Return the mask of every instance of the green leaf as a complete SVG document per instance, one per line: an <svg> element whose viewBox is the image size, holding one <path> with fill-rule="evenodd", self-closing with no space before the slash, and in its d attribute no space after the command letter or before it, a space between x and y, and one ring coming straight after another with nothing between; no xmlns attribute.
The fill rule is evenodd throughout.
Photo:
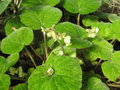
<svg viewBox="0 0 120 90"><path fill-rule="evenodd" d="M120 41L120 20L115 20L117 21L114 21L112 25L112 29L111 33L113 34L113 37L119 41Z"/></svg>
<svg viewBox="0 0 120 90"><path fill-rule="evenodd" d="M8 90L10 85L10 77L8 75L4 74L0 74L0 90Z"/></svg>
<svg viewBox="0 0 120 90"><path fill-rule="evenodd" d="M48 57L48 60L47 60L45 65L39 66L34 71L28 80L28 89L31 90L80 90L80 89L82 85L81 86L82 76L82 72L78 61L77 60L67 56L60 56L50 55L52 56Z"/></svg>
<svg viewBox="0 0 120 90"><path fill-rule="evenodd" d="M55 30L60 33L65 33L70 36L72 37L85 38L87 37L87 33L84 28L81 27L75 24L68 22L65 22L61 23L57 25L56 24Z"/></svg>
<svg viewBox="0 0 120 90"><path fill-rule="evenodd" d="M114 35L112 29L112 24L111 23L107 23L101 22L97 24L97 26L99 29L98 36L102 37L108 40L115 38L114 37Z"/></svg>
<svg viewBox="0 0 120 90"><path fill-rule="evenodd" d="M83 14L87 14L95 11L101 6L102 0L64 0L63 5L64 8L68 11L72 13L78 13Z"/></svg>
<svg viewBox="0 0 120 90"><path fill-rule="evenodd" d="M89 48L88 47L85 51L84 49L84 55L85 55L87 59L92 60L96 60L98 58L105 60L109 60L111 57L113 50L113 46L105 40L102 38L96 38L98 37L91 39L90 40L93 44L93 46Z"/></svg>
<svg viewBox="0 0 120 90"><path fill-rule="evenodd" d="M85 48L91 47L92 45L92 43L90 41L79 38L72 38L71 41L72 45L68 47L80 49Z"/></svg>
<svg viewBox="0 0 120 90"><path fill-rule="evenodd" d="M0 57L0 74L2 74L6 72L6 70L7 72L9 68L15 65L19 58L19 54L17 53L15 54L11 54L7 59L1 56Z"/></svg>
<svg viewBox="0 0 120 90"><path fill-rule="evenodd" d="M11 67L15 65L19 59L19 54L17 53L13 54L11 54L7 59L7 61L6 66L7 64L6 68L9 68L7 70Z"/></svg>
<svg viewBox="0 0 120 90"><path fill-rule="evenodd" d="M92 77L88 79L87 86L87 90L110 90L106 84L104 83L99 79L95 77Z"/></svg>
<svg viewBox="0 0 120 90"><path fill-rule="evenodd" d="M37 5L47 5L54 6L60 2L60 0L23 0L22 5L25 7L29 7Z"/></svg>
<svg viewBox="0 0 120 90"><path fill-rule="evenodd" d="M1 0L0 3L0 13L1 15L3 11L4 13L4 11L7 7L11 1L12 0Z"/></svg>
<svg viewBox="0 0 120 90"><path fill-rule="evenodd" d="M97 24L98 22L98 17L97 16L89 15L85 17L82 19L83 24L86 26L93 26Z"/></svg>
<svg viewBox="0 0 120 90"><path fill-rule="evenodd" d="M5 58L1 56L0 57L0 74L3 73L4 73L3 67L5 67L6 62L6 58Z"/></svg>
<svg viewBox="0 0 120 90"><path fill-rule="evenodd" d="M98 17L100 19L108 19L109 15L111 15L111 13L102 12L98 12L98 11L93 14Z"/></svg>
<svg viewBox="0 0 120 90"><path fill-rule="evenodd" d="M111 81L116 81L116 80L120 75L120 51L115 51L117 52L114 52L112 56L110 61L107 61L102 64L102 70L104 75ZM112 73L111 74L111 72L112 72Z"/></svg>
<svg viewBox="0 0 120 90"><path fill-rule="evenodd" d="M117 14L110 14L108 17L108 19L112 22L119 20L120 20L120 19L119 15L118 17Z"/></svg>
<svg viewBox="0 0 120 90"><path fill-rule="evenodd" d="M89 78L93 77L100 78L102 77L98 74L94 74L96 73L92 71L88 72L84 72L83 75L82 86L81 90L87 90L87 85Z"/></svg>
<svg viewBox="0 0 120 90"><path fill-rule="evenodd" d="M20 22L20 18L18 17L14 17L16 18L9 19L6 24L5 27L5 31L6 35L8 35L14 31L13 28L16 28L17 29L23 26L25 26Z"/></svg>
<svg viewBox="0 0 120 90"><path fill-rule="evenodd" d="M29 90L27 88L27 84L23 83L21 84L19 84L14 87L13 90Z"/></svg>
<svg viewBox="0 0 120 90"><path fill-rule="evenodd" d="M21 51L25 45L29 45L33 40L33 32L31 28L25 27L21 27L23 28L20 28L16 30L12 33L2 40L1 47L2 52L8 54L17 53Z"/></svg>
<svg viewBox="0 0 120 90"><path fill-rule="evenodd" d="M34 6L36 7L32 7L28 9L25 9L21 15L20 14L21 22L27 26L28 26L35 30L41 29L41 27L49 28L50 27L53 25L57 24L61 17L62 17L62 13L58 8L47 6Z"/></svg>

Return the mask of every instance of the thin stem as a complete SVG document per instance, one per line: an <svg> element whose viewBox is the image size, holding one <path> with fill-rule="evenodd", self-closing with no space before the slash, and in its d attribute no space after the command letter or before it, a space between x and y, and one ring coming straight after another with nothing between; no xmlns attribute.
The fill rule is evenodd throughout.
<svg viewBox="0 0 120 90"><path fill-rule="evenodd" d="M36 55L42 60L44 59L35 51L35 49L30 45L29 45L32 50L35 54Z"/></svg>
<svg viewBox="0 0 120 90"><path fill-rule="evenodd" d="M120 88L120 85L111 84L107 84L108 86L113 87Z"/></svg>
<svg viewBox="0 0 120 90"><path fill-rule="evenodd" d="M31 54L25 46L25 49L29 57L33 63L36 68L37 66Z"/></svg>
<svg viewBox="0 0 120 90"><path fill-rule="evenodd" d="M43 36L45 45L45 50L46 60L48 56L47 43L45 32L43 32Z"/></svg>
<svg viewBox="0 0 120 90"><path fill-rule="evenodd" d="M64 47L61 45L61 49L62 49L64 56L65 54Z"/></svg>
<svg viewBox="0 0 120 90"><path fill-rule="evenodd" d="M100 65L102 60L100 59L98 63L95 68L95 71Z"/></svg>
<svg viewBox="0 0 120 90"><path fill-rule="evenodd" d="M77 25L80 25L80 14L78 14L77 19Z"/></svg>
<svg viewBox="0 0 120 90"><path fill-rule="evenodd" d="M26 79L17 77L13 76L15 77L11 76L11 79L16 80L22 81L26 81Z"/></svg>
<svg viewBox="0 0 120 90"><path fill-rule="evenodd" d="M65 55L65 51L63 46L59 40L56 41L59 43L64 55Z"/></svg>

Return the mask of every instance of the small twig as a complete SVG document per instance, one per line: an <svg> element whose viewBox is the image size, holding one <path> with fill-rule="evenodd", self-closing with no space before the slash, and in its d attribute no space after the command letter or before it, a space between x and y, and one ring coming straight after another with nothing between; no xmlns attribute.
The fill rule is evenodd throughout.
<svg viewBox="0 0 120 90"><path fill-rule="evenodd" d="M36 56L38 56L41 60L45 61L43 59L35 50L31 45L29 45L32 50Z"/></svg>
<svg viewBox="0 0 120 90"><path fill-rule="evenodd" d="M31 54L25 46L25 49L29 57L33 63L36 68L37 66Z"/></svg>
<svg viewBox="0 0 120 90"><path fill-rule="evenodd" d="M80 14L78 14L77 19L77 25L80 25Z"/></svg>

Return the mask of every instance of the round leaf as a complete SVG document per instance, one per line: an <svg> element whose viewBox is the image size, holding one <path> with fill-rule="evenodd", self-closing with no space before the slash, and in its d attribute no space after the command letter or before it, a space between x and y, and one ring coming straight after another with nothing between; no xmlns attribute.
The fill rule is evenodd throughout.
<svg viewBox="0 0 120 90"><path fill-rule="evenodd" d="M21 22L27 26L28 26L35 30L41 29L41 27L45 27L46 28L50 27L55 24L57 24L60 19L62 16L62 12L58 9L54 7L46 6L34 6L36 7L32 7L23 11L24 12L20 15L21 21Z"/></svg>
<svg viewBox="0 0 120 90"><path fill-rule="evenodd" d="M64 8L70 12L73 13L87 14L95 11L101 6L102 0L64 0L63 5Z"/></svg>
<svg viewBox="0 0 120 90"><path fill-rule="evenodd" d="M90 40L93 44L93 46L89 48L88 47L85 51L84 49L84 53L87 59L92 60L96 60L98 58L105 60L109 60L111 57L113 50L113 46L105 40L102 38L96 38L98 37L94 38Z"/></svg>
<svg viewBox="0 0 120 90"><path fill-rule="evenodd" d="M79 62L76 62L78 61L70 57L64 56L59 56L51 55L48 59L45 65L40 66L36 68L28 80L28 86L29 90L80 90L81 86L82 76L82 72L80 67ZM52 75L48 75L47 72L51 67L53 71Z"/></svg>
<svg viewBox="0 0 120 90"><path fill-rule="evenodd" d="M112 81L116 81L116 80L120 75L120 51L115 51L117 52L114 52L112 56L110 61L104 62L102 65L102 69L103 73L108 79ZM112 73L111 74L111 72L112 72Z"/></svg>
<svg viewBox="0 0 120 90"><path fill-rule="evenodd" d="M8 54L17 53L21 51L23 49L24 45L29 45L33 40L33 32L31 28L25 27L21 27L23 28L20 28L15 31L2 40L1 47L2 52Z"/></svg>

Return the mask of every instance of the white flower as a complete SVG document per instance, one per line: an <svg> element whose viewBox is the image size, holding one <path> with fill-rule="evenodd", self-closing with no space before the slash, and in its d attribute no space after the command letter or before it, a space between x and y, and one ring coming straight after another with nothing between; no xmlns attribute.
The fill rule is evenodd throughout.
<svg viewBox="0 0 120 90"><path fill-rule="evenodd" d="M99 31L99 29L98 28L95 28L91 29L86 29L87 34L88 32L88 37L94 38L96 36Z"/></svg>
<svg viewBox="0 0 120 90"><path fill-rule="evenodd" d="M66 46L70 46L71 44L71 37L70 36L66 36L64 39L64 41L66 45Z"/></svg>
<svg viewBox="0 0 120 90"><path fill-rule="evenodd" d="M59 51L59 55L61 56L65 54L64 53L63 51Z"/></svg>
<svg viewBox="0 0 120 90"><path fill-rule="evenodd" d="M94 38L96 35L95 33L88 33L88 37Z"/></svg>
<svg viewBox="0 0 120 90"><path fill-rule="evenodd" d="M47 37L51 37L52 36L52 32L48 32L47 35Z"/></svg>

